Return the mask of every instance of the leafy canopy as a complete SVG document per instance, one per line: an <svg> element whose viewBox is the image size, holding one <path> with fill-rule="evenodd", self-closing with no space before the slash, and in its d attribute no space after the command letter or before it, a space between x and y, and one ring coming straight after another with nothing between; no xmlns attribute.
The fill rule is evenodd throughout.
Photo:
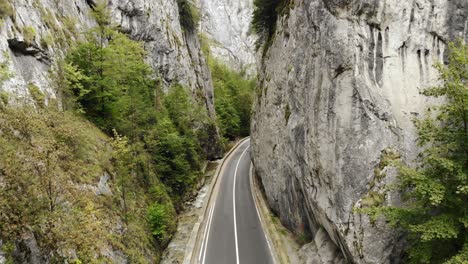
<svg viewBox="0 0 468 264"><path fill-rule="evenodd" d="M419 145L424 149L420 154L420 166L414 168L399 164L399 189L405 192L406 203L404 207L383 207L375 209L384 214L391 223L407 230L410 246L407 251L408 263L468 263L468 209L467 205L468 197L468 46L459 41L449 45L449 62L447 66L440 64L435 65L439 72L442 84L425 90L424 95L434 97L442 97L445 101L440 105L430 107L426 117L415 121L419 136Z"/></svg>

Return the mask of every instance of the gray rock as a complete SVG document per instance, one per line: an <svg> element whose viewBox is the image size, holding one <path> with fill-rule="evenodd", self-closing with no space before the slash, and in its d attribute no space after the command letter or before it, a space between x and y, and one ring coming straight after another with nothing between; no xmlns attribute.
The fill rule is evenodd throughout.
<svg viewBox="0 0 468 264"><path fill-rule="evenodd" d="M2 250L3 244L3 242L0 238L0 264L4 264L6 261L5 254Z"/></svg>
<svg viewBox="0 0 468 264"><path fill-rule="evenodd" d="M432 64L445 60L447 41L457 36L467 39L468 2L461 0L451 1L345 0L296 1L289 15L279 19L275 38L258 70L260 80L252 124L252 145L254 166L263 183L269 204L284 224L297 234L310 236L314 242L310 247L315 248L326 258L308 263L328 263L337 251L345 261L353 263L399 263L402 244L402 236L386 226L382 219L372 224L367 216L355 213L353 208L365 206L362 200L370 191L380 193L383 186L394 180L394 174L376 171L381 159L393 151L401 154L403 159L412 162L417 152L415 129L411 121L415 115L423 113L430 100L419 94L421 89L437 83L438 75ZM397 193L388 194L385 203L394 204L400 200ZM327 236L332 245L321 243Z"/></svg>
<svg viewBox="0 0 468 264"><path fill-rule="evenodd" d="M32 103L32 99L28 92L27 85L34 82L46 96L46 104L52 99L57 99L57 95L50 83L48 76L51 62L59 56L63 55L68 46L67 42L71 42L82 37L79 33L84 33L88 29L96 25L91 9L96 1L82 0L60 2L53 0L30 1L24 0L12 1L15 12L14 16L5 18L0 35L0 63L5 64L13 76L4 82L0 90L9 92L12 103L25 104ZM194 101L206 107L209 117L215 120L214 97L211 76L205 60L201 53L197 32L185 32L182 28L179 21L179 12L176 0L109 0L108 4L113 22L133 39L143 41L145 48L148 52L147 62L153 67L158 78L166 88L175 83L180 83L190 89ZM222 152L219 142L219 131L207 124L201 124L199 129L204 129L209 136L204 144L205 152L210 159L214 159L220 156ZM33 39L28 41L25 38L26 29L33 30ZM58 46L57 36L63 33L65 37L64 44ZM55 39L55 44L46 45L47 41L52 35ZM70 23L74 28L70 30Z"/></svg>
<svg viewBox="0 0 468 264"><path fill-rule="evenodd" d="M111 196L112 195L112 191L109 185L108 181L110 180L110 175L109 177L108 173L104 173L103 177L102 175L101 177L97 187L96 194L97 195Z"/></svg>
<svg viewBox="0 0 468 264"><path fill-rule="evenodd" d="M216 1L210 0L200 0L200 8L202 16L201 28L201 32L211 40L210 50L211 54L234 69L239 71L244 70L249 74L253 75L256 73L255 64L255 44L256 38L251 29L251 24L253 8L253 0L239 0L235 1L227 0L220 0Z"/></svg>

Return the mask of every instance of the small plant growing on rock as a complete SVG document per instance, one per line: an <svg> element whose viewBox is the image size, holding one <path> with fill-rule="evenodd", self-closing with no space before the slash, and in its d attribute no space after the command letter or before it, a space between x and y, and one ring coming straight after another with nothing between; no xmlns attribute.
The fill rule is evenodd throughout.
<svg viewBox="0 0 468 264"><path fill-rule="evenodd" d="M11 4L10 4L8 0L0 0L0 18L4 18L9 17L14 15L14 10Z"/></svg>
<svg viewBox="0 0 468 264"><path fill-rule="evenodd" d="M29 44L31 44L35 39L36 35L36 31L33 27L29 26L23 28L22 32L23 32L24 41Z"/></svg>
<svg viewBox="0 0 468 264"><path fill-rule="evenodd" d="M450 264L467 263L468 257L467 231L468 225L468 208L466 204L468 197L468 75L467 67L468 62L468 46L461 41L449 45L449 65L436 64L442 82L440 86L429 88L423 91L424 95L434 97L445 97L444 103L430 108L426 118L415 120L415 124L418 130L419 145L425 149L420 153L417 167L412 167L402 164L397 165L399 170L398 181L395 187L404 193L405 203L401 206L381 206L378 202L382 201L376 193L370 194L367 200L370 209L367 213L373 218L382 213L390 224L405 229L408 234L407 263L439 263ZM386 158L381 163L381 168L388 165L390 161L400 157L396 152L386 152Z"/></svg>
<svg viewBox="0 0 468 264"><path fill-rule="evenodd" d="M32 83L29 83L28 86L28 90L31 96L35 102L39 107L44 108L45 104L45 96L41 91L39 88L39 87Z"/></svg>
<svg viewBox="0 0 468 264"><path fill-rule="evenodd" d="M1 92L0 93L0 99L3 104L4 105L8 105L9 97L8 93L3 91Z"/></svg>

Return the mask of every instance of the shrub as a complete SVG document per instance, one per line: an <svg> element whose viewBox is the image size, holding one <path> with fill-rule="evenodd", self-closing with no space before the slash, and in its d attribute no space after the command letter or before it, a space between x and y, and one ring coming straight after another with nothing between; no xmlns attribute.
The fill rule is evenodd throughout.
<svg viewBox="0 0 468 264"><path fill-rule="evenodd" d="M0 91L0 99L3 104L3 105L7 105L9 100L9 96L7 92L2 91L1 93Z"/></svg>
<svg viewBox="0 0 468 264"><path fill-rule="evenodd" d="M154 203L148 208L147 215L148 221L151 227L152 234L156 238L158 242L164 245L169 241L172 232L175 225L175 216L174 212L170 206L163 204L158 203Z"/></svg>
<svg viewBox="0 0 468 264"><path fill-rule="evenodd" d="M468 224L468 208L465 203L468 199L468 91L467 82L468 46L459 42L449 44L449 65L436 64L442 81L440 86L425 89L422 93L427 96L444 98L441 105L430 107L425 118L415 120L415 124L418 130L418 142L423 151L419 154L418 167L412 167L396 162L399 172L397 185L392 187L405 193L403 207L380 206L385 197L375 193L368 197L365 203L372 208L365 210L372 217L383 213L390 223L407 231L409 246L407 250L407 263L466 263L468 256L467 230ZM399 154L391 151L386 151L387 158L381 162L380 166L389 165L390 161L399 158Z"/></svg>
<svg viewBox="0 0 468 264"><path fill-rule="evenodd" d="M45 49L50 48L52 47L54 43L54 39L52 35L51 34L47 34L47 35L42 36L40 42L42 48Z"/></svg>
<svg viewBox="0 0 468 264"><path fill-rule="evenodd" d="M3 56L8 58L5 61L4 61L0 63L0 87L2 86L4 82L12 77L13 77L14 74L9 70L9 63L8 59L9 59L9 55L6 51Z"/></svg>
<svg viewBox="0 0 468 264"><path fill-rule="evenodd" d="M14 10L12 6L9 2L8 0L0 0L0 18L2 18L9 17L14 15Z"/></svg>
<svg viewBox="0 0 468 264"><path fill-rule="evenodd" d="M28 27L23 28L22 32L23 32L24 41L30 44L35 40L36 35L36 31L33 27L29 26L26 26Z"/></svg>
<svg viewBox="0 0 468 264"><path fill-rule="evenodd" d="M29 83L28 86L28 90L31 96L37 105L42 108L45 106L45 96L39 88L39 87L32 83Z"/></svg>

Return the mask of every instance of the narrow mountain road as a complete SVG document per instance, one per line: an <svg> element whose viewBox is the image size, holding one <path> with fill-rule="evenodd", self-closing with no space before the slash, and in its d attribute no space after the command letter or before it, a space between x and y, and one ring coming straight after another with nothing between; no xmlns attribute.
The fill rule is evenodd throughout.
<svg viewBox="0 0 468 264"><path fill-rule="evenodd" d="M201 248L197 257L198 259L197 263L206 264L266 264L273 263L270 248L261 224L256 206L253 199L249 174L251 161L250 158L250 140L248 139L239 145L232 153L226 161L221 170L218 181L213 191L213 196L208 207L208 216L202 227Z"/></svg>

